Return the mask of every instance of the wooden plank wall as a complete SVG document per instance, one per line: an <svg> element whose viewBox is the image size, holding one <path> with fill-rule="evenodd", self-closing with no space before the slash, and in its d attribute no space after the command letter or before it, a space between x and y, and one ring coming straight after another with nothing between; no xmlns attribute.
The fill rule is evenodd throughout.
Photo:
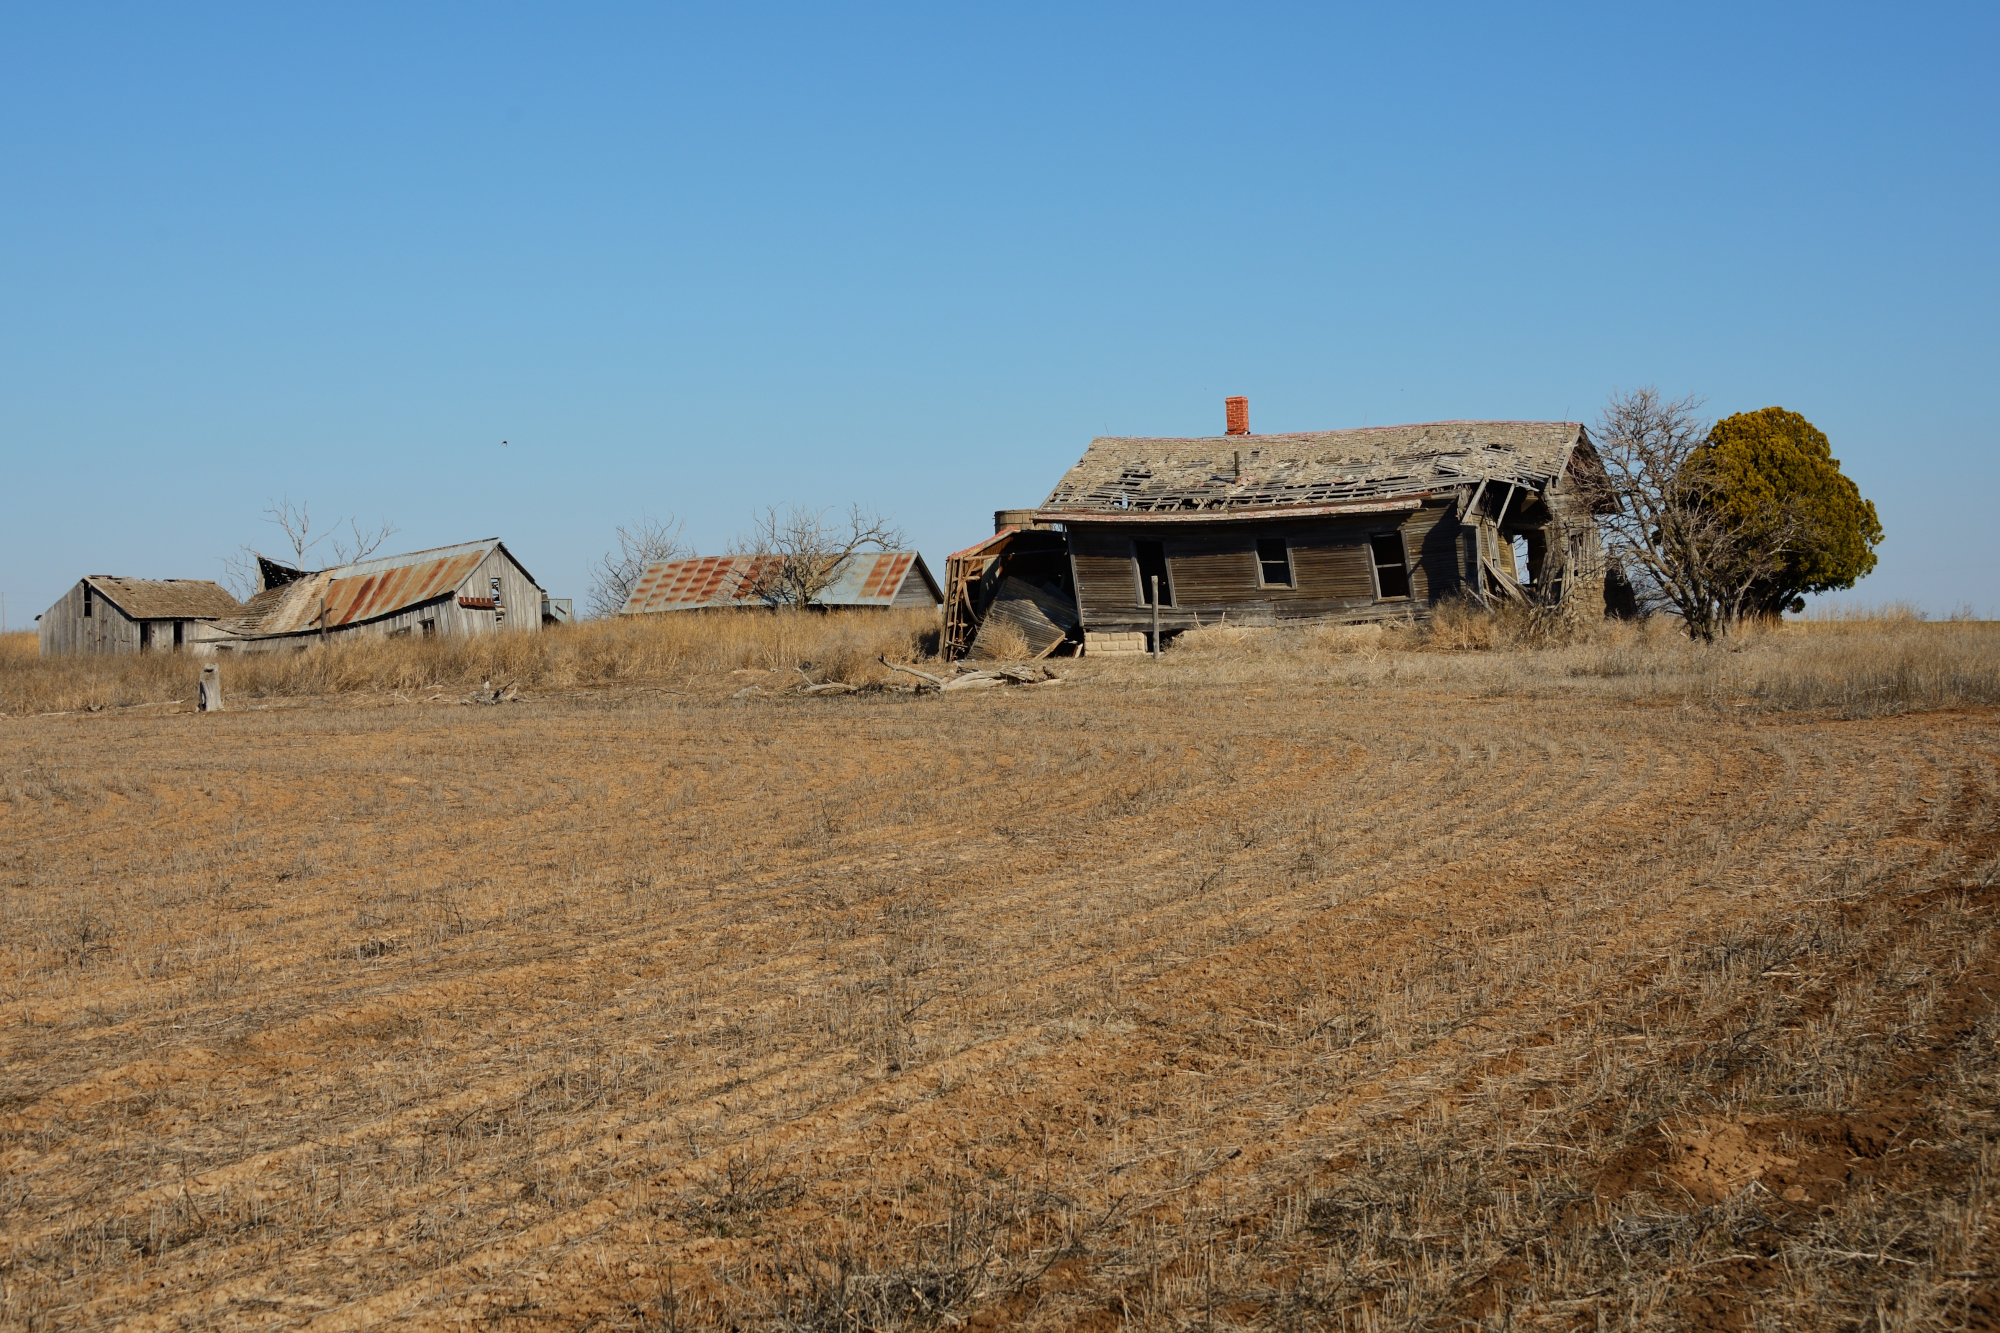
<svg viewBox="0 0 2000 1333"><path fill-rule="evenodd" d="M1165 543L1175 604L1161 609L1161 624L1175 628L1218 623L1262 624L1427 613L1430 604L1459 590L1465 582L1465 544L1450 506L1432 506L1411 513L1232 524L1072 525L1069 532L1071 557L1084 623L1094 631L1148 627L1152 616L1138 588L1131 548L1133 540L1157 540ZM1373 532L1400 530L1409 556L1412 593L1410 598L1376 601L1368 537ZM1294 587L1262 586L1255 544L1259 538L1284 538L1290 542Z"/></svg>
<svg viewBox="0 0 2000 1333"><path fill-rule="evenodd" d="M139 651L139 626L100 595L95 597L94 614L86 619L83 614L83 582L79 579L59 601L44 612L37 627L40 655L48 656L82 653L135 653ZM167 622L167 647L171 648L171 622Z"/></svg>

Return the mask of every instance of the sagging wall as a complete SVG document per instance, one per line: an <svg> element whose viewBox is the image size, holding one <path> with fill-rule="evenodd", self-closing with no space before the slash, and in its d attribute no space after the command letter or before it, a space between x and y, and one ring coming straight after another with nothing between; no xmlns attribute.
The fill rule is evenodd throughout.
<svg viewBox="0 0 2000 1333"><path fill-rule="evenodd" d="M1247 625L1324 620L1353 620L1427 614L1432 603L1460 590L1471 580L1470 541L1463 539L1451 505L1437 504L1418 509L1338 518L1267 519L1247 522L1069 525L1069 546L1080 610L1087 629L1111 631L1149 629L1153 615L1139 585L1133 542L1156 541L1164 544L1173 603L1159 608L1163 630L1228 622ZM1397 533L1404 549L1410 589L1408 597L1380 598L1369 538L1378 533ZM1257 540L1282 539L1288 544L1292 586L1262 584Z"/></svg>

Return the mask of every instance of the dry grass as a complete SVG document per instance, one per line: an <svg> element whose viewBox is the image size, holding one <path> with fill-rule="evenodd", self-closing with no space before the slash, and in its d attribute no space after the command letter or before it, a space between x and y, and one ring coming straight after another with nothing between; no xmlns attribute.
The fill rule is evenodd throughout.
<svg viewBox="0 0 2000 1333"><path fill-rule="evenodd" d="M222 658L227 698L260 699L366 692L467 691L488 680L553 690L665 682L734 669L810 669L817 678L861 682L879 677L878 656L907 661L935 652L939 627L934 613L891 611L799 615L727 612L591 621L530 635L507 634L464 638L337 640L330 646ZM202 659L172 654L41 659L32 633L0 637L0 713L38 713L165 703L191 698Z"/></svg>
<svg viewBox="0 0 2000 1333"><path fill-rule="evenodd" d="M943 696L741 697L735 657L661 668L676 690L607 687L470 710L366 691L220 717L111 711L0 721L0 1322L12 1327L971 1328L1964 1328L2000 1317L1994 1108L1999 1102L2000 717L1990 707L1845 718L1841 702L1739 707L1687 661L1720 660L1752 683L1916 650L1881 625L1774 634L1704 660L1626 633L1548 648L1447 649L1407 630L1194 638L1161 661L1076 662L1063 688ZM1670 658L1652 677L1530 669L1619 653ZM1957 661L1985 628L1922 628Z"/></svg>

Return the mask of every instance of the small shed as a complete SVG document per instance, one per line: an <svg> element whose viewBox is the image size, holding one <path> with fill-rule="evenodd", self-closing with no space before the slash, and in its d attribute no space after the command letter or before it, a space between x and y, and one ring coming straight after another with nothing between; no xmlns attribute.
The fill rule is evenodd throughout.
<svg viewBox="0 0 2000 1333"><path fill-rule="evenodd" d="M547 595L498 538L365 560L321 571L294 570L267 560L259 563L264 588L232 617L217 622L211 632L218 647L254 650L307 643L352 634L431 637L506 632L540 632L546 619Z"/></svg>
<svg viewBox="0 0 2000 1333"><path fill-rule="evenodd" d="M198 647L209 626L241 613L242 603L213 580L145 579L108 576L86 576L38 618L39 649L42 656L88 653L135 653Z"/></svg>
<svg viewBox="0 0 2000 1333"><path fill-rule="evenodd" d="M772 605L764 593L782 557L774 555L735 555L659 561L651 564L635 585L620 613L625 615L729 608L752 609ZM934 610L943 603L943 594L918 552L858 552L841 562L829 587L812 601L817 609L913 608Z"/></svg>

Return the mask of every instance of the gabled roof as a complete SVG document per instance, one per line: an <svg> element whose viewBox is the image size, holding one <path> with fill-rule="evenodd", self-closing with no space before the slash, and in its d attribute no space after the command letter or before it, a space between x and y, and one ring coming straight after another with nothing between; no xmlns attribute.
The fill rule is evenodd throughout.
<svg viewBox="0 0 2000 1333"><path fill-rule="evenodd" d="M453 595L494 550L506 550L498 538L364 560L322 571L305 573L287 583L256 595L225 627L239 634L263 636L319 630L323 606L325 628L337 629L388 616Z"/></svg>
<svg viewBox="0 0 2000 1333"><path fill-rule="evenodd" d="M628 614L729 607L755 607L767 604L757 591L779 566L782 557L771 555L736 555L654 562L634 587L621 613ZM922 579L934 601L943 597L919 554L912 552L861 552L843 560L832 585L812 603L822 607L889 607L912 574Z"/></svg>
<svg viewBox="0 0 2000 1333"><path fill-rule="evenodd" d="M172 579L159 580L137 579L108 576L88 576L82 580L131 619L216 619L238 613L241 605L233 595L213 581Z"/></svg>
<svg viewBox="0 0 2000 1333"><path fill-rule="evenodd" d="M1325 432L1183 438L1099 437L1052 491L1037 516L1047 520L1199 514L1206 518L1370 506L1388 500L1412 500L1429 493L1488 480L1540 489L1562 476L1579 444L1589 450L1588 433L1576 422L1453 421Z"/></svg>

